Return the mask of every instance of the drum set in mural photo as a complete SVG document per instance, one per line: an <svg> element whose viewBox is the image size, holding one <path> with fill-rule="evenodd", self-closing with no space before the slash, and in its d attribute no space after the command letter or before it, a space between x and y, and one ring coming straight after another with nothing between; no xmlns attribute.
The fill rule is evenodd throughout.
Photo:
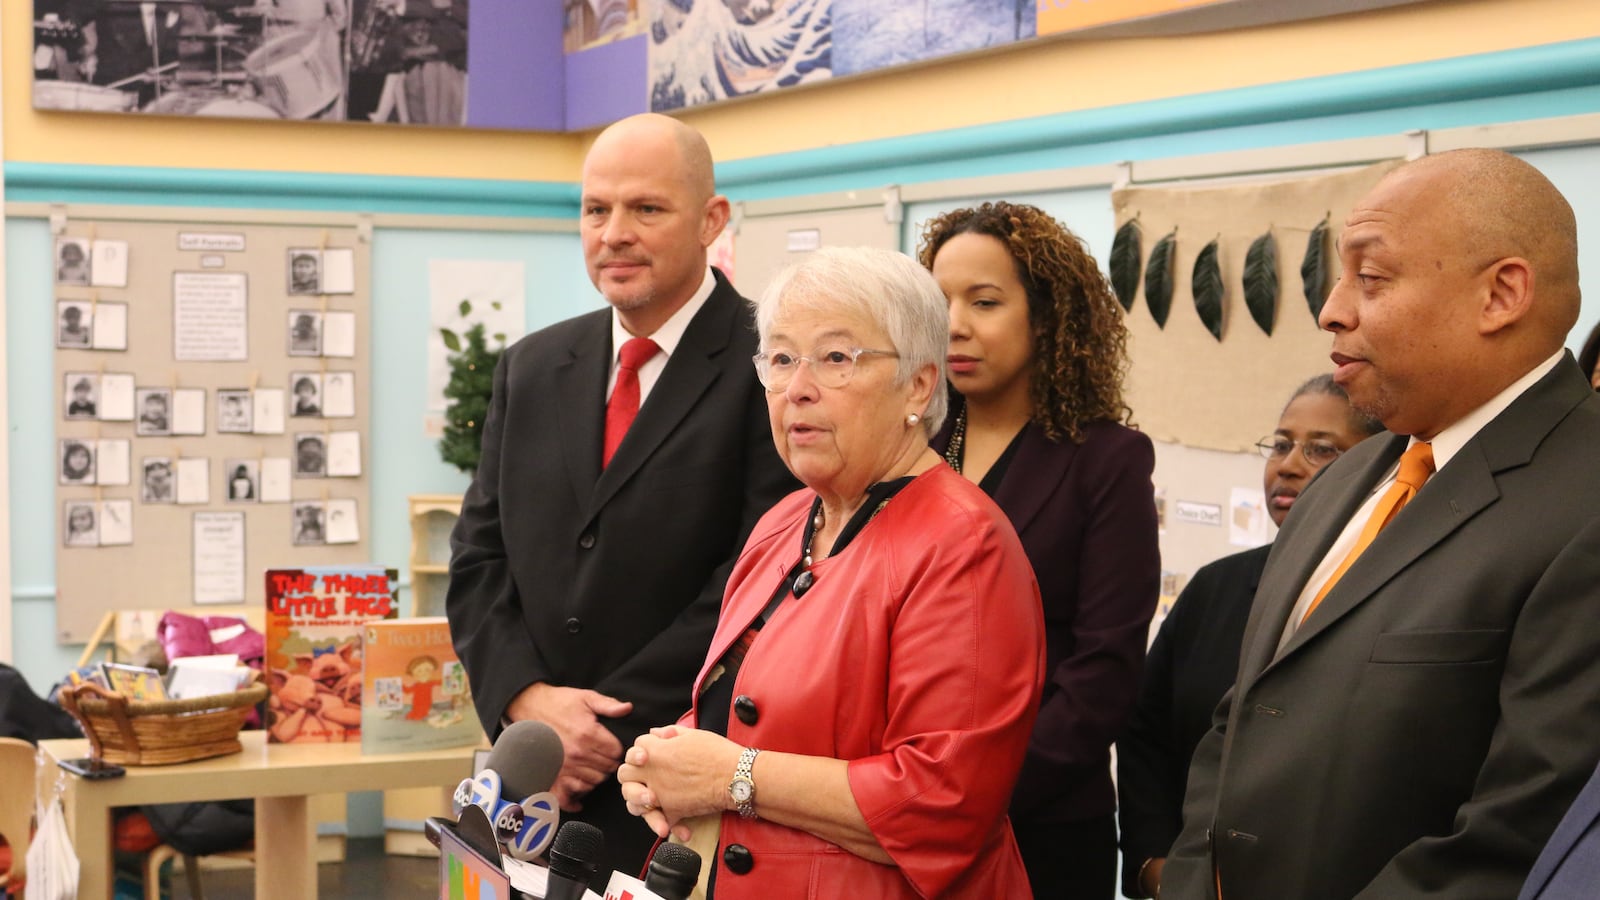
<svg viewBox="0 0 1600 900"><path fill-rule="evenodd" d="M467 0L34 0L34 106L39 109L285 119L459 125L465 122Z"/></svg>

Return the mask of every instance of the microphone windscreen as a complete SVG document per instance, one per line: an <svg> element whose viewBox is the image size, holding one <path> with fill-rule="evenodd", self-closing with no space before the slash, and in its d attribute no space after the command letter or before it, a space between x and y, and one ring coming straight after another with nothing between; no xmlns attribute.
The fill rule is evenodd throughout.
<svg viewBox="0 0 1600 900"><path fill-rule="evenodd" d="M697 852L685 845L664 842L657 847L649 863L645 882L646 886L664 897L687 897L697 884L703 861Z"/></svg>
<svg viewBox="0 0 1600 900"><path fill-rule="evenodd" d="M560 738L548 724L537 721L518 721L506 727L494 743L484 767L495 771L502 780L502 797L517 803L536 793L551 790L564 761L564 749Z"/></svg>
<svg viewBox="0 0 1600 900"><path fill-rule="evenodd" d="M588 823L579 821L569 821L562 824L548 853L549 869L552 875L558 875L575 881L586 882L598 871L599 859L604 849L604 837L600 829Z"/></svg>

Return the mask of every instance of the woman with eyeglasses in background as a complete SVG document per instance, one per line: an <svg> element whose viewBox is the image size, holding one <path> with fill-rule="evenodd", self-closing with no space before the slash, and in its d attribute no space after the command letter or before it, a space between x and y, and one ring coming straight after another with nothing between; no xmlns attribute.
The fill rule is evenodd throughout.
<svg viewBox="0 0 1600 900"><path fill-rule="evenodd" d="M1270 544L1214 561L1196 571L1161 626L1148 654L1140 696L1124 737L1117 743L1124 893L1131 898L1158 897L1164 859L1182 827L1182 809L1191 757L1199 740L1210 729L1213 710L1235 679L1242 637L1254 595L1271 548ZM1383 430L1382 424L1353 410L1343 389L1328 375L1318 375L1298 388L1283 411L1275 432L1255 445L1266 459L1264 487L1269 517L1281 527L1300 493L1322 468L1364 439Z"/></svg>

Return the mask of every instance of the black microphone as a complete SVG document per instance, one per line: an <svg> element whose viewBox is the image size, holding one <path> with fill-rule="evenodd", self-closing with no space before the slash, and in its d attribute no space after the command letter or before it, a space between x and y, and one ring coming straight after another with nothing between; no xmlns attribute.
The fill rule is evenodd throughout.
<svg viewBox="0 0 1600 900"><path fill-rule="evenodd" d="M544 900L582 900L590 882L598 872L600 858L604 849L604 836L596 826L580 821L568 821L561 826L549 850L548 885Z"/></svg>
<svg viewBox="0 0 1600 900"><path fill-rule="evenodd" d="M702 865L701 857L696 851L684 845L664 842L655 851L650 861L644 882L646 888L665 900L686 900L696 887Z"/></svg>
<svg viewBox="0 0 1600 900"><path fill-rule="evenodd" d="M550 789L555 783L564 759L564 748L557 733L546 723L535 721L514 722L503 730L490 751L484 770L458 785L454 798L458 811L470 805L481 808L494 826L496 836L506 847L507 854L522 860L533 860L549 845L559 819L559 806Z"/></svg>

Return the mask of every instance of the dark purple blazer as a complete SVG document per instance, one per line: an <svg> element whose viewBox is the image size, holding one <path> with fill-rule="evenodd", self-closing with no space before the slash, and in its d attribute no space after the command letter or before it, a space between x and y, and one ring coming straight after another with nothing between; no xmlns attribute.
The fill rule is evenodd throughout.
<svg viewBox="0 0 1600 900"><path fill-rule="evenodd" d="M1084 443L1052 443L1037 424L1028 424L994 498L1015 526L1038 579L1045 619L1047 667L1040 712L1012 802L1010 814L1020 829L1028 822L1072 822L1111 814L1117 806L1109 769L1109 751L1128 719L1138 692L1149 627L1159 591L1160 563L1152 481L1154 446L1146 435L1110 421L1086 425ZM952 419L931 442L942 455L961 399L952 397Z"/></svg>

